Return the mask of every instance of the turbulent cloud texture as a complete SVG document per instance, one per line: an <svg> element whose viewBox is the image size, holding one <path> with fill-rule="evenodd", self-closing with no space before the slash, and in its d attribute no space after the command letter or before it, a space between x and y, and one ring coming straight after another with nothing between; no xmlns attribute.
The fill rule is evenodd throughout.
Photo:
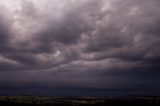
<svg viewBox="0 0 160 106"><path fill-rule="evenodd" d="M0 94L40 94L49 94L56 95L60 94L65 95L78 95L82 94L91 95L114 95L115 91L118 94L150 94L159 95L160 93L159 77L160 73L160 23L160 1L158 0L78 0L28 0L0 0Z"/></svg>

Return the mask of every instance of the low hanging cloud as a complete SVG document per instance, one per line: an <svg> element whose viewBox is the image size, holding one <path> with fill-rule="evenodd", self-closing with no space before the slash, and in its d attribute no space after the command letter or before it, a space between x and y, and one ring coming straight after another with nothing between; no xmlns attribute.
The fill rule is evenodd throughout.
<svg viewBox="0 0 160 106"><path fill-rule="evenodd" d="M58 88L66 89L70 88L83 89L95 89L99 90L104 89L139 90L143 89L150 90L156 88L155 91L160 92L156 89L160 88L158 83L160 80L158 76L160 69L160 34L159 27L160 17L159 13L160 9L160 4L159 0L133 0L83 0L79 1L73 0L56 0L52 1L48 0L41 0L41 3L37 0L1 0L0 3L0 71L1 76L0 81L0 89L11 88L21 88L25 89L39 87L39 89ZM155 92L148 91L153 95Z"/></svg>

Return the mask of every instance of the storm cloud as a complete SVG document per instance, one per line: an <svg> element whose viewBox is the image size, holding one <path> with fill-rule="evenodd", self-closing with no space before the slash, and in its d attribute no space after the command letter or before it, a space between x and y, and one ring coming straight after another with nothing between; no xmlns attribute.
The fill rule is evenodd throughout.
<svg viewBox="0 0 160 106"><path fill-rule="evenodd" d="M4 95L14 94L31 94L58 95L58 93L66 95L80 95L81 93L85 95L114 95L115 93L120 94L147 94L160 95L160 87L159 83L160 67L160 19L160 1L158 0L79 0L81 1L73 0L56 0L52 1L48 0L41 0L41 2L37 0L0 0L0 94Z"/></svg>

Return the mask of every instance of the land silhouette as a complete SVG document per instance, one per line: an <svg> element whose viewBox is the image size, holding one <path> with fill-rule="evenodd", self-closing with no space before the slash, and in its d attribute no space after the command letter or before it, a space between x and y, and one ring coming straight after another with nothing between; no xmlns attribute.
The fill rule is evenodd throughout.
<svg viewBox="0 0 160 106"><path fill-rule="evenodd" d="M116 97L56 97L32 96L0 96L0 106L6 106L4 105L11 106L122 106L143 106L141 105L148 106L160 106L160 97L156 96L134 96Z"/></svg>

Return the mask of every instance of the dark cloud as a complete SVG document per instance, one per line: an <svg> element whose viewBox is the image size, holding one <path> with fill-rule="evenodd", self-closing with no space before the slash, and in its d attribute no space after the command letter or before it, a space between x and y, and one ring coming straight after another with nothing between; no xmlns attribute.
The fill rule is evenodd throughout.
<svg viewBox="0 0 160 106"><path fill-rule="evenodd" d="M160 17L159 13L160 9L159 6L160 2L156 0L149 1L149 0L134 1L128 0L124 2L123 0L102 0L98 1L94 0L88 0L76 1L72 0L66 1L52 1L46 0L39 4L36 0L30 1L22 1L12 2L8 0L2 2L0 6L0 18L0 77L0 93L5 92L10 92L16 89L22 89L17 94L29 93L34 94L35 88L37 92L42 90L45 94L50 94L43 90L54 91L58 91L59 93L68 95L67 90L72 95L71 91L78 95L76 92L87 92L91 95L98 94L97 92L101 92L101 94L105 94L109 91L116 91L119 95L121 91L125 94L133 93L156 94L156 93L160 94L158 81L160 81L159 76L160 66L160 36L159 25ZM90 89L94 92L89 92Z"/></svg>
<svg viewBox="0 0 160 106"><path fill-rule="evenodd" d="M5 15L7 15L4 13L8 11L6 10L5 6L1 6L0 4L0 9L2 12L0 12L0 38L1 36L0 43L0 51L6 51L6 48L8 48L7 45L8 47L9 33L10 33L9 28L9 24L8 26L9 23L7 22L11 20L7 19ZM3 8L3 11L2 10Z"/></svg>

